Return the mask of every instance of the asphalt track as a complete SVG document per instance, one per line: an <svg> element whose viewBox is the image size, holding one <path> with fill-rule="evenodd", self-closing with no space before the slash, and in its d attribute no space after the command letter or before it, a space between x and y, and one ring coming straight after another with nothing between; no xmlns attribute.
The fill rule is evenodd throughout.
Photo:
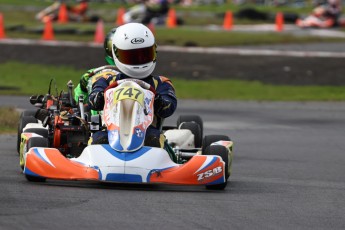
<svg viewBox="0 0 345 230"><path fill-rule="evenodd" d="M179 104L177 113L165 123L173 125L178 114L199 114L203 117L206 134L222 134L229 135L235 143L235 156L233 166L233 174L225 191L209 191L202 187L150 185L145 186L116 184L109 185L96 183L47 181L46 183L28 183L21 173L15 148L15 135L0 135L1 154L0 181L0 217L1 229L161 229L345 229L345 154L344 134L345 116L345 103L273 103L222 101L214 102L182 100ZM24 97L3 97L0 104L5 106L4 102L28 106Z"/></svg>
<svg viewBox="0 0 345 230"><path fill-rule="evenodd" d="M344 75L345 69L344 61L345 53L345 42L333 43L297 44L286 45L266 46L229 47L205 49L198 47L185 47L181 48L162 46L158 47L158 59L155 73L167 76L174 80L174 78L180 78L197 80L212 79L234 79L252 81L258 81L271 84L298 85L345 85L345 79ZM36 64L68 66L84 71L88 69L104 65L104 52L100 45L96 45L92 43L60 42L46 42L21 39L14 40L2 39L0 43L0 63L11 61L17 61Z"/></svg>

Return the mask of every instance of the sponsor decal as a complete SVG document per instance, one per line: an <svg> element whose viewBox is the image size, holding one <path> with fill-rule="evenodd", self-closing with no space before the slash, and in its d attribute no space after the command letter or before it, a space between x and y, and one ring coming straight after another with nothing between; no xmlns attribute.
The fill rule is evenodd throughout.
<svg viewBox="0 0 345 230"><path fill-rule="evenodd" d="M199 181L201 181L217 175L221 173L222 171L222 167L220 166L217 167L199 174L197 174L198 180Z"/></svg>
<svg viewBox="0 0 345 230"><path fill-rule="evenodd" d="M160 170L156 169L158 170L153 170L152 169L151 174L155 174L157 178L158 177L161 177L161 170Z"/></svg>
<svg viewBox="0 0 345 230"><path fill-rule="evenodd" d="M131 41L132 44L140 44L144 43L145 40L142 38L133 38Z"/></svg>
<svg viewBox="0 0 345 230"><path fill-rule="evenodd" d="M135 131L136 136L140 138L143 138L144 134L142 130L138 128L136 128Z"/></svg>

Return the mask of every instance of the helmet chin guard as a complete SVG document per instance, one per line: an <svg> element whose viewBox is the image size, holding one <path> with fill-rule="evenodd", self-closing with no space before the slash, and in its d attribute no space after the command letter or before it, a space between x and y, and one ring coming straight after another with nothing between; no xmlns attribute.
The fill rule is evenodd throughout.
<svg viewBox="0 0 345 230"><path fill-rule="evenodd" d="M115 64L121 72L122 72L126 75L132 78L141 79L143 79L147 77L154 71L156 64L155 62L151 62L144 65L135 66L122 64L122 63L117 60L119 59L115 59Z"/></svg>

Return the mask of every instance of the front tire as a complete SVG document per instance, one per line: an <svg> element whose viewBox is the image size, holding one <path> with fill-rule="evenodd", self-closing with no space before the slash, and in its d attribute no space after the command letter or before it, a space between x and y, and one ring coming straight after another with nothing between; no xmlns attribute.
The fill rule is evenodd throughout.
<svg viewBox="0 0 345 230"><path fill-rule="evenodd" d="M38 123L37 119L32 116L23 116L27 113L23 113L28 111L24 111L21 116L18 126L17 133L17 150L18 154L20 153L20 149L21 135L23 131L23 130L27 124L32 123Z"/></svg>
<svg viewBox="0 0 345 230"><path fill-rule="evenodd" d="M207 147L211 145L213 143L219 141L230 141L230 138L228 136L224 135L208 135L203 138L202 149L202 153L204 153Z"/></svg>
<svg viewBox="0 0 345 230"><path fill-rule="evenodd" d="M33 176L29 175L25 175L26 179L31 182L45 182L46 180L46 178Z"/></svg>
<svg viewBox="0 0 345 230"><path fill-rule="evenodd" d="M48 147L48 140L47 138L39 137L33 137L28 140L27 147L28 150L33 147ZM46 178L29 175L25 174L26 179L31 182L45 182ZM24 163L23 165L23 170L24 168ZM22 155L21 157L23 157ZM23 160L24 162L24 159Z"/></svg>
<svg viewBox="0 0 345 230"><path fill-rule="evenodd" d="M48 138L48 130L35 128L30 128L25 130L27 132L35 133L42 136L43 137L31 137L26 145L26 150L28 150L32 147L48 147L49 145ZM20 160L20 165L23 170L24 168L24 163L25 165L24 158L24 147L23 150L19 152Z"/></svg>
<svg viewBox="0 0 345 230"><path fill-rule="evenodd" d="M218 145L214 145L212 146L208 146L203 154L204 155L213 155L220 156L224 162L225 164L225 182L220 184L208 185L206 185L206 189L215 190L224 190L227 185L227 181L230 175L229 166L229 160L230 162L229 155L227 149L223 146Z"/></svg>

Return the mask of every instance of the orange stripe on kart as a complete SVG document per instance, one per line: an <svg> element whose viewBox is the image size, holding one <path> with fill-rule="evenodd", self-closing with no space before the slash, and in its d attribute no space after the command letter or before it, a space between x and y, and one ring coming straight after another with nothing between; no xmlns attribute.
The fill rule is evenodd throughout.
<svg viewBox="0 0 345 230"><path fill-rule="evenodd" d="M161 183L180 184L191 185L206 184L219 179L224 178L224 165L223 161L221 161L219 157L214 157L214 162L201 170L199 170L209 156L194 156L191 160L184 164L180 166L175 167L160 171L153 171L150 176L149 181L153 183Z"/></svg>
<svg viewBox="0 0 345 230"><path fill-rule="evenodd" d="M49 148L44 149L42 148L32 148L27 154L26 159L26 163L25 167L29 170L41 176L46 178L59 179L81 179L98 180L99 176L98 172L93 168L91 168L65 158L57 149ZM38 151L47 157L47 161L38 155L35 151Z"/></svg>

